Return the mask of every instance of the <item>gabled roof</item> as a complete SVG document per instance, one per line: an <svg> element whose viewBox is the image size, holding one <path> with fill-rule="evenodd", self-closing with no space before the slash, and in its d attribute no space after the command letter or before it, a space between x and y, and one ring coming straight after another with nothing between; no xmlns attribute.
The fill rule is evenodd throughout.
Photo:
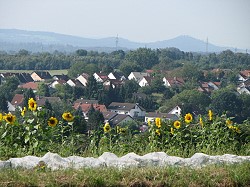
<svg viewBox="0 0 250 187"><path fill-rule="evenodd" d="M119 80L123 77L125 77L126 78L124 74L122 72L114 71L116 72L112 72L112 73L117 80Z"/></svg>
<svg viewBox="0 0 250 187"><path fill-rule="evenodd" d="M117 113L113 112L106 111L108 112L102 112L104 119L107 121L111 120L111 119L117 115L119 115Z"/></svg>
<svg viewBox="0 0 250 187"><path fill-rule="evenodd" d="M250 77L250 70L242 70L244 71L240 71L240 75L244 78L246 79Z"/></svg>
<svg viewBox="0 0 250 187"><path fill-rule="evenodd" d="M73 107L73 108L77 109L76 110L80 107L84 113L87 113L91 107L91 104L85 104L75 103ZM103 112L107 111L107 109L105 105L93 104L93 106L95 110L100 110L98 111Z"/></svg>
<svg viewBox="0 0 250 187"><path fill-rule="evenodd" d="M52 103L50 104L59 102L62 100L58 97L45 97L39 98L40 97L36 98L37 105L40 106L44 106L47 99L49 102L50 103Z"/></svg>
<svg viewBox="0 0 250 187"><path fill-rule="evenodd" d="M95 73L103 80L104 80L108 79L108 76L106 74L102 73Z"/></svg>
<svg viewBox="0 0 250 187"><path fill-rule="evenodd" d="M52 77L48 71L36 71L32 72L35 73L42 79L51 79Z"/></svg>
<svg viewBox="0 0 250 187"><path fill-rule="evenodd" d="M165 76L165 78L169 83L171 86L175 86L173 85L177 86L180 86L184 84L185 83L184 79L179 77L167 78Z"/></svg>
<svg viewBox="0 0 250 187"><path fill-rule="evenodd" d="M63 75L54 75L53 78L55 80L63 80L68 81L69 79L70 78L66 75L62 74Z"/></svg>
<svg viewBox="0 0 250 187"><path fill-rule="evenodd" d="M149 76L149 74L144 72L132 72L129 74L133 74L136 79L137 83L138 82L145 76Z"/></svg>
<svg viewBox="0 0 250 187"><path fill-rule="evenodd" d="M136 104L141 110L146 110L144 109L137 104L133 103L126 103L112 102L108 107L109 110L115 110L130 111L131 109L135 109Z"/></svg>
<svg viewBox="0 0 250 187"><path fill-rule="evenodd" d="M15 76L19 79L20 83L26 83L34 81L33 80L30 74L28 73L16 73Z"/></svg>
<svg viewBox="0 0 250 187"><path fill-rule="evenodd" d="M113 117L113 118L109 120L109 122L111 126L115 126L122 122L123 120L127 118L131 118L132 121L133 119L131 116L123 114L117 114L117 115Z"/></svg>
<svg viewBox="0 0 250 187"><path fill-rule="evenodd" d="M176 114L161 113L153 112L148 112L150 113L146 113L145 117L157 118L168 119L174 120L178 120L178 116L174 115Z"/></svg>
<svg viewBox="0 0 250 187"><path fill-rule="evenodd" d="M147 81L147 83L150 85L153 79L153 77L145 76L142 77Z"/></svg>
<svg viewBox="0 0 250 187"><path fill-rule="evenodd" d="M98 104L98 100L94 100L82 99L76 99L78 100L74 101L74 104L78 103L79 104Z"/></svg>
<svg viewBox="0 0 250 187"><path fill-rule="evenodd" d="M26 83L22 85L18 86L21 88L25 88L28 89L37 90L38 88L38 83L36 82L29 82L27 83Z"/></svg>
<svg viewBox="0 0 250 187"><path fill-rule="evenodd" d="M77 77L80 77L81 76L85 78L86 79L90 78L88 77L90 76L86 73L83 73Z"/></svg>
<svg viewBox="0 0 250 187"><path fill-rule="evenodd" d="M24 98L23 94L15 94L15 95L12 100L11 103L13 106L19 106L23 105Z"/></svg>

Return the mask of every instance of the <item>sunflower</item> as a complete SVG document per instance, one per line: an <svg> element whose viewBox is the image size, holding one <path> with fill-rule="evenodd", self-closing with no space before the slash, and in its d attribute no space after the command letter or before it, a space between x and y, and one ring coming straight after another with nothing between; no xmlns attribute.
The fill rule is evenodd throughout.
<svg viewBox="0 0 250 187"><path fill-rule="evenodd" d="M4 120L3 119L3 116L1 112L0 114L0 121Z"/></svg>
<svg viewBox="0 0 250 187"><path fill-rule="evenodd" d="M50 117L48 121L48 125L51 127L55 127L58 123L58 122L57 118L54 117Z"/></svg>
<svg viewBox="0 0 250 187"><path fill-rule="evenodd" d="M28 106L29 110L34 111L36 111L37 107L37 105L36 101L32 98L30 98L28 102Z"/></svg>
<svg viewBox="0 0 250 187"><path fill-rule="evenodd" d="M70 112L65 112L64 114L63 112L62 118L67 121L73 121L74 117Z"/></svg>
<svg viewBox="0 0 250 187"><path fill-rule="evenodd" d="M151 125L151 121L152 120L148 119L147 122L149 126Z"/></svg>
<svg viewBox="0 0 250 187"><path fill-rule="evenodd" d="M199 123L202 128L203 126L203 121L201 116L199 119Z"/></svg>
<svg viewBox="0 0 250 187"><path fill-rule="evenodd" d="M170 134L174 135L174 130L171 126L170 133Z"/></svg>
<svg viewBox="0 0 250 187"><path fill-rule="evenodd" d="M21 112L21 114L24 118L25 112L26 114L27 109L25 106Z"/></svg>
<svg viewBox="0 0 250 187"><path fill-rule="evenodd" d="M110 132L111 128L109 124L110 123L106 123L103 128L105 133L106 133Z"/></svg>
<svg viewBox="0 0 250 187"><path fill-rule="evenodd" d="M126 128L120 128L119 131L120 134L125 134L126 132Z"/></svg>
<svg viewBox="0 0 250 187"><path fill-rule="evenodd" d="M10 112L8 115L7 113L4 117L3 115L3 118L6 122L10 124L14 124L15 120L16 120L16 116L11 114Z"/></svg>
<svg viewBox="0 0 250 187"><path fill-rule="evenodd" d="M155 121L155 125L159 128L161 128L161 118L156 118Z"/></svg>
<svg viewBox="0 0 250 187"><path fill-rule="evenodd" d="M212 121L213 117L213 114L211 110L210 111L209 109L208 114L209 121Z"/></svg>
<svg viewBox="0 0 250 187"><path fill-rule="evenodd" d="M227 119L226 121L226 125L229 126L233 124L233 122L231 120Z"/></svg>
<svg viewBox="0 0 250 187"><path fill-rule="evenodd" d="M185 122L188 123L192 122L193 119L192 114L189 113L185 115Z"/></svg>
<svg viewBox="0 0 250 187"><path fill-rule="evenodd" d="M155 131L156 135L160 136L161 134L160 130L158 129Z"/></svg>
<svg viewBox="0 0 250 187"><path fill-rule="evenodd" d="M175 121L174 123L174 127L177 129L179 129L181 126L181 122L179 121Z"/></svg>

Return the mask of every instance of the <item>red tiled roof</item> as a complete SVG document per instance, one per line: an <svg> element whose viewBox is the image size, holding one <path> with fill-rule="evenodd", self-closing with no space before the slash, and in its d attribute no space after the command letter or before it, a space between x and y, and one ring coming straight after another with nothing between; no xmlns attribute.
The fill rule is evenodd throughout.
<svg viewBox="0 0 250 187"><path fill-rule="evenodd" d="M28 83L21 85L18 87L25 88L35 90L39 89L38 88L38 83L34 82L28 82Z"/></svg>
<svg viewBox="0 0 250 187"><path fill-rule="evenodd" d="M23 94L15 94L15 95L12 100L11 103L13 106L19 106L23 104L24 98Z"/></svg>
<svg viewBox="0 0 250 187"><path fill-rule="evenodd" d="M75 103L73 107L74 108L77 110L80 106L82 110L82 111L86 113L88 112L91 106L91 104L87 104L83 103L84 104L76 103ZM99 110L101 112L106 112L107 110L106 106L105 105L93 104L93 106L95 110Z"/></svg>

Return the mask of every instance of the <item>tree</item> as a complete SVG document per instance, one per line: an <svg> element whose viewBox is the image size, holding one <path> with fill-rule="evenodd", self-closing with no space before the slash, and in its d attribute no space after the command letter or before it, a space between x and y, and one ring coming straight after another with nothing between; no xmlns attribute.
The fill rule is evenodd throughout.
<svg viewBox="0 0 250 187"><path fill-rule="evenodd" d="M91 109L88 112L88 130L96 130L104 123L104 119L103 115L99 110L95 110L93 107L93 105L91 105Z"/></svg>
<svg viewBox="0 0 250 187"><path fill-rule="evenodd" d="M151 49L147 48L140 48L134 51L131 51L127 53L126 58L127 59L132 62L135 62L144 69L149 69L153 67L154 65L159 63L159 59L156 53L156 52Z"/></svg>
<svg viewBox="0 0 250 187"><path fill-rule="evenodd" d="M98 89L98 85L96 80L92 74L91 76L89 76L86 86L86 97L89 99L96 99L97 97Z"/></svg>
<svg viewBox="0 0 250 187"><path fill-rule="evenodd" d="M86 134L87 132L87 123L85 119L84 118L83 113L80 107L75 111L74 116L75 116L74 119L73 128L74 126L74 132L76 132L82 134Z"/></svg>
<svg viewBox="0 0 250 187"><path fill-rule="evenodd" d="M177 105L179 105L180 106L182 110L182 114L185 115L187 113L197 112L201 113L205 113L207 112L207 108L211 102L211 100L209 96L196 90L185 90L180 93L174 96L169 100L166 102L163 108L166 108L161 112L165 112L171 108Z"/></svg>
<svg viewBox="0 0 250 187"><path fill-rule="evenodd" d="M225 91L221 91L212 95L212 101L210 106L211 108L216 114L221 115L225 113L229 117L234 117L239 118L239 117L241 114L242 106L243 104L241 99L237 96L235 92L226 90ZM237 118L236 120L238 120Z"/></svg>
<svg viewBox="0 0 250 187"><path fill-rule="evenodd" d="M50 93L48 85L44 84L46 83L41 83L39 84L38 85L38 94L41 96L50 97Z"/></svg>
<svg viewBox="0 0 250 187"><path fill-rule="evenodd" d="M128 61L124 61L120 64L119 68L122 73L125 73L123 74L127 77L131 72L141 72L143 70L142 67L135 62Z"/></svg>
<svg viewBox="0 0 250 187"><path fill-rule="evenodd" d="M150 86L154 92L159 93L165 92L163 91L167 88L164 86L164 83L162 79L163 78L157 77L155 77L152 81Z"/></svg>
<svg viewBox="0 0 250 187"><path fill-rule="evenodd" d="M76 55L79 56L86 56L87 55L87 51L83 49L80 49L76 50Z"/></svg>
<svg viewBox="0 0 250 187"><path fill-rule="evenodd" d="M250 121L250 111L249 113L250 109L250 95L245 94L241 94L240 97L240 98L242 101L242 111L241 109L242 113L241 111L242 120L244 120L249 119Z"/></svg>
<svg viewBox="0 0 250 187"><path fill-rule="evenodd" d="M8 103L6 98L3 93L0 93L0 111L3 112L7 113L8 111Z"/></svg>
<svg viewBox="0 0 250 187"><path fill-rule="evenodd" d="M4 93L5 97L7 100L11 100L12 99L14 95L14 91L18 88L19 82L19 80L15 77L8 77L7 79L6 77L6 82L2 85L0 87L1 93Z"/></svg>
<svg viewBox="0 0 250 187"><path fill-rule="evenodd" d="M124 87L125 95L125 100L129 101L130 99L131 101L132 95L132 94L137 92L140 86L139 85L135 80L127 80L123 86Z"/></svg>

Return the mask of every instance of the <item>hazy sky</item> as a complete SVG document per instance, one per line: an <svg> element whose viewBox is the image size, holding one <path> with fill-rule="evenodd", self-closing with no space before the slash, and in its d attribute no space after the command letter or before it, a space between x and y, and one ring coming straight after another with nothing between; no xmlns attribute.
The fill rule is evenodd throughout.
<svg viewBox="0 0 250 187"><path fill-rule="evenodd" d="M139 42L149 42L170 39L182 35L188 35L206 41L207 36L209 42L217 45L247 49L246 48L250 49L250 0L0 0L0 28L12 28L37 31L48 31L85 37L98 38L116 36Z"/></svg>

